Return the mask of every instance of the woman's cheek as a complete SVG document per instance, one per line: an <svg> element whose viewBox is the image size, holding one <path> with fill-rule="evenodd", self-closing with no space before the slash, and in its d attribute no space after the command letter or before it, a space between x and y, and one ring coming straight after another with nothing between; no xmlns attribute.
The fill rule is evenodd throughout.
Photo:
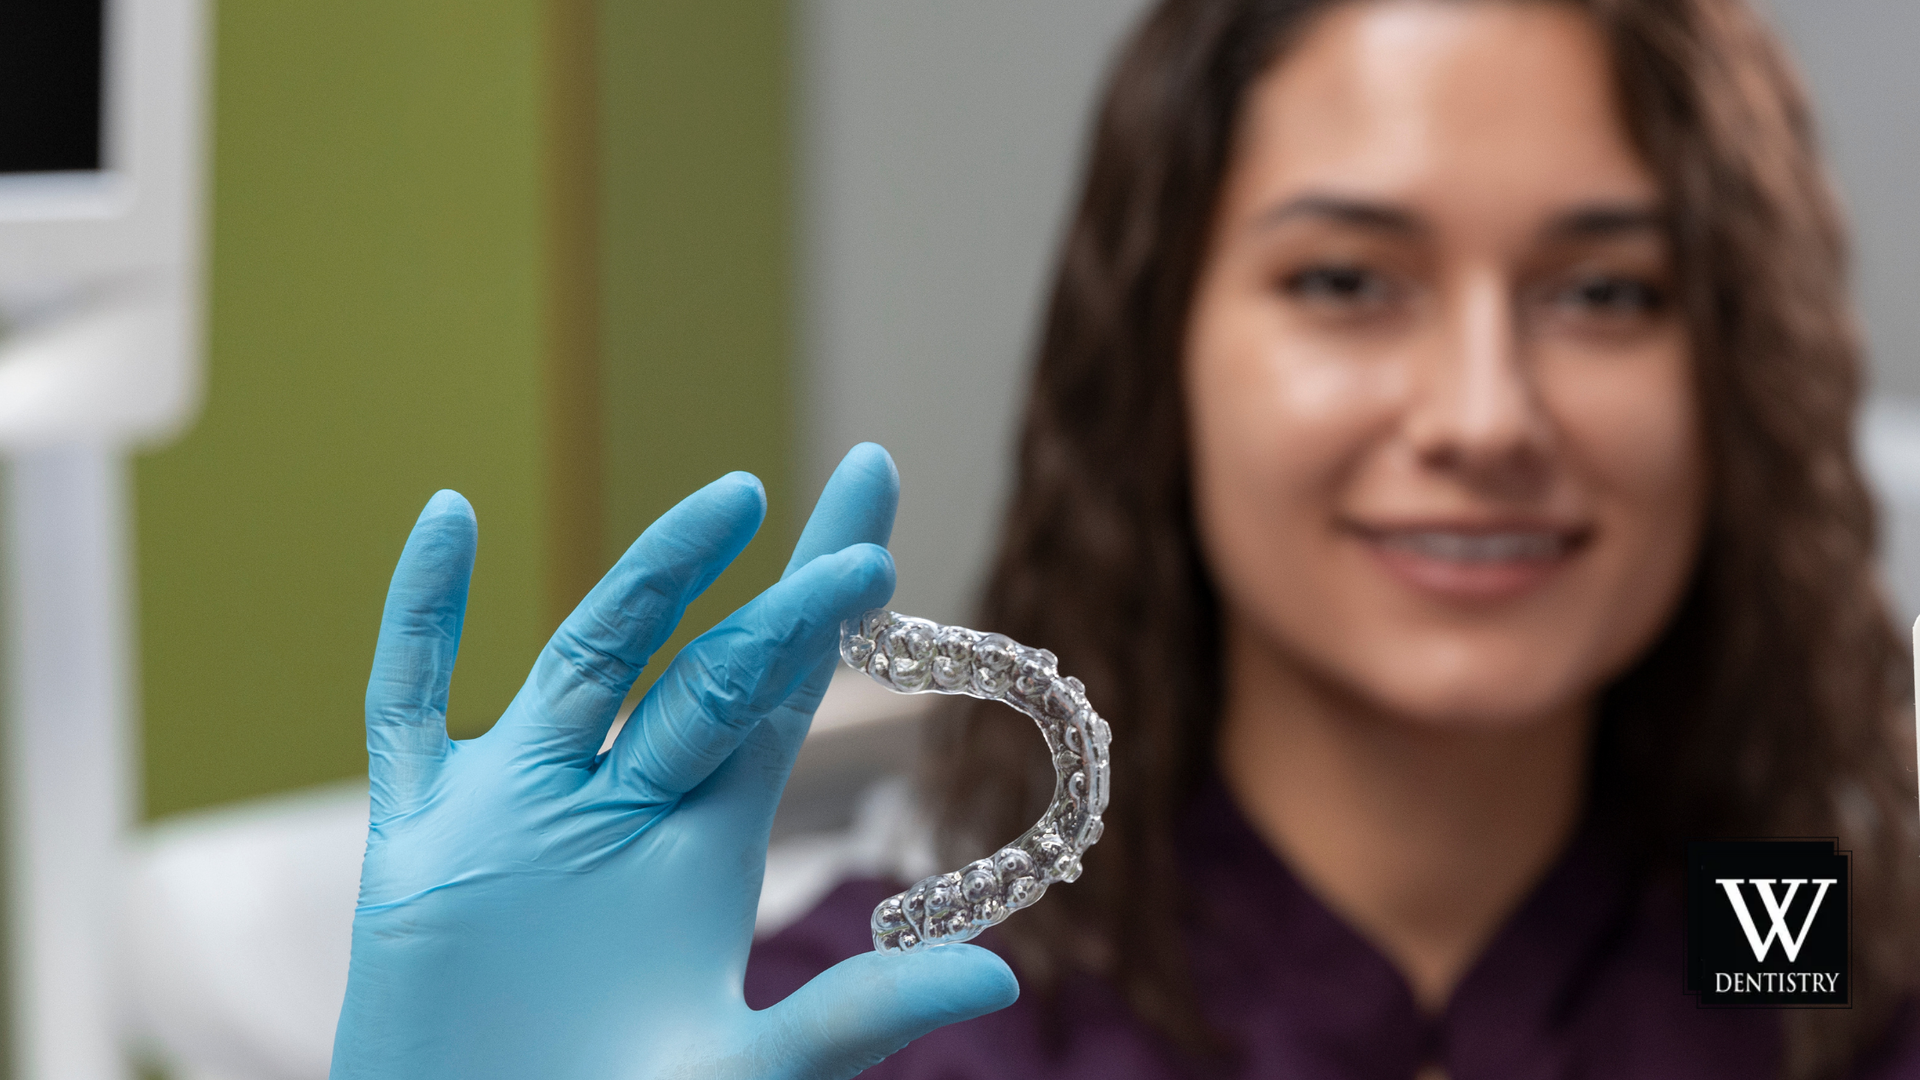
<svg viewBox="0 0 1920 1080"><path fill-rule="evenodd" d="M1705 465L1695 398L1684 349L1623 357L1579 367L1580 378L1562 377L1554 387L1565 456L1592 491L1602 537L1587 591L1602 625L1595 627L1593 663L1608 675L1627 664L1650 644L1681 598L1698 550L1705 503Z"/></svg>
<svg viewBox="0 0 1920 1080"><path fill-rule="evenodd" d="M1676 344L1629 356L1579 360L1557 364L1547 390L1572 464L1590 478L1598 495L1634 520L1619 523L1650 537L1668 537L1675 546L1691 546L1694 531L1688 525L1700 516L1703 493L1703 454L1696 401L1684 348Z"/></svg>
<svg viewBox="0 0 1920 1080"><path fill-rule="evenodd" d="M1221 507L1229 511L1248 511L1277 525L1283 520L1297 526L1331 517L1332 492L1369 428L1367 402L1371 396L1365 377L1351 364L1303 348L1291 349L1263 342L1243 342L1241 348L1203 360L1208 371L1201 389L1206 399L1196 411L1196 442L1205 448L1199 465L1214 476L1200 478L1220 499L1251 500L1257 507Z"/></svg>
<svg viewBox="0 0 1920 1080"><path fill-rule="evenodd" d="M1195 480L1202 545L1227 602L1282 637L1291 637L1327 616L1342 593L1341 584L1354 569L1339 555L1338 508L1390 415L1392 380L1388 368L1315 349L1311 342L1281 343L1243 341L1240 349L1195 356Z"/></svg>

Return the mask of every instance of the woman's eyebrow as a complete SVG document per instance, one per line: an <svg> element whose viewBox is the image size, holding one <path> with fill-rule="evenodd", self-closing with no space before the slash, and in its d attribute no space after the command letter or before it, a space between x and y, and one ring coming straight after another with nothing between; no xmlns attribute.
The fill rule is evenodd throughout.
<svg viewBox="0 0 1920 1080"><path fill-rule="evenodd" d="M1326 194L1311 193L1293 198L1264 210L1251 224L1251 230L1262 231L1296 217L1317 218L1373 230L1408 235L1424 232L1424 226L1414 214L1404 208L1380 202Z"/></svg>
<svg viewBox="0 0 1920 1080"><path fill-rule="evenodd" d="M1643 203L1622 203L1618 204L1596 204L1579 207L1557 217L1543 230L1547 237L1557 239L1596 239L1643 232L1666 233L1669 218L1661 208Z"/></svg>

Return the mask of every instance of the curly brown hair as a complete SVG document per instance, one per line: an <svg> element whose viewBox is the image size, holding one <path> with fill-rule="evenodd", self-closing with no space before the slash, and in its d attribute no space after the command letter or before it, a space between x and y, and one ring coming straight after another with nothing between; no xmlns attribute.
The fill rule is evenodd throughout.
<svg viewBox="0 0 1920 1080"><path fill-rule="evenodd" d="M1907 653L1886 612L1874 570L1875 516L1850 440L1862 370L1847 294L1845 232L1820 164L1806 95L1772 35L1742 0L1554 0L1587 10L1605 34L1628 128L1662 186L1694 354L1712 479L1699 563L1676 616L1642 658L1602 694L1590 815L1652 874L1677 871L1686 839L1732 836L1834 836L1852 853L1856 952L1852 1010L1786 1013L1786 1076L1837 1076L1880 1034L1911 988L1920 882ZM1222 693L1217 598L1195 533L1180 363L1189 305L1245 92L1319 13L1347 0L1162 0L1137 28L1110 75L1039 341L1011 502L977 624L1054 650L1115 728L1115 800L1082 881L1005 928L1002 938L1026 979L1044 990L1073 969L1110 979L1144 1021L1196 1054L1220 1046L1197 1007L1177 927L1183 910L1174 826L1210 769ZM950 855L972 856L1039 815L1052 788L1051 770L1015 717L988 704L951 700L934 727L924 773Z"/></svg>

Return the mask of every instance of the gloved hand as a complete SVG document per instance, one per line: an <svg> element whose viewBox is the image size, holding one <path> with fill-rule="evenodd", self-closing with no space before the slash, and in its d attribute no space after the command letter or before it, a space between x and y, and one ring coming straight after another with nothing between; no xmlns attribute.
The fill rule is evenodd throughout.
<svg viewBox="0 0 1920 1080"><path fill-rule="evenodd" d="M555 633L501 720L479 739L450 742L443 722L477 536L466 500L444 491L430 500L406 545L388 595L367 698L372 813L345 1000L336 1036L332 1077L413 1080L658 1077L850 1077L930 1029L1006 1006L1018 993L1011 971L990 952L959 944L908 956L859 955L830 969L778 1005L756 1013L743 1002L742 987L772 817L791 764L832 673L838 623L889 598L894 570L886 552L898 482L886 452L869 443L852 451L828 484L780 582L685 648L653 686L604 756L596 754L631 683L694 599L744 547L764 517L764 490L749 474L732 474L695 493L652 525Z"/></svg>

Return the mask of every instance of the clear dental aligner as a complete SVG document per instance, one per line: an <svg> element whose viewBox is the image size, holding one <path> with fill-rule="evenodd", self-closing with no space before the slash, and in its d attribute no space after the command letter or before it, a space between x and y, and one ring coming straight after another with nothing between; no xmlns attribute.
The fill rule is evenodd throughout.
<svg viewBox="0 0 1920 1080"><path fill-rule="evenodd" d="M986 634L876 609L841 625L840 654L844 662L895 692L960 694L1003 703L1035 720L1051 752L1057 780L1051 804L1037 823L1013 842L957 871L931 876L879 904L870 919L875 950L882 953L905 953L936 945L965 941L1039 900L1050 883L1075 881L1081 872L1081 856L1103 834L1102 814L1108 803L1110 727L1088 704L1080 680L1058 675L1056 656L1047 650L1028 648L998 634Z"/></svg>

